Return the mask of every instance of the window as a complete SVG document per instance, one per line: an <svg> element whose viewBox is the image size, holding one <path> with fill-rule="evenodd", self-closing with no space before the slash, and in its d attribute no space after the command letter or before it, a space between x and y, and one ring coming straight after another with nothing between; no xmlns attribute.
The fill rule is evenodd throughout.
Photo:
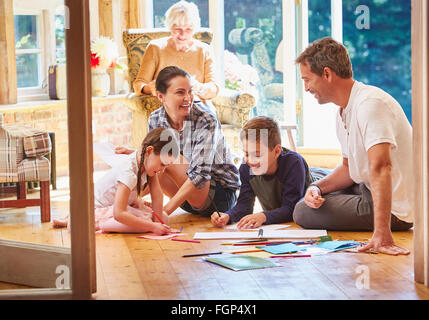
<svg viewBox="0 0 429 320"><path fill-rule="evenodd" d="M343 35L344 43L350 54L354 72L354 78L365 83L379 87L394 97L401 105L411 124L411 0L395 0L350 0L343 2ZM364 25L360 19L367 19L368 25Z"/></svg>
<svg viewBox="0 0 429 320"><path fill-rule="evenodd" d="M230 1L218 0L224 2L225 44L226 53L223 62L227 87L240 89L241 81L250 79L243 74L238 78L228 78L229 67L239 60L241 71L250 67L256 69L258 81L256 86L258 102L253 115L266 115L285 122L285 108L293 109L292 101L285 99L291 94L284 94L286 86L291 88L292 78L297 75L298 84L301 80L298 74L291 69L283 75L282 48L292 51L296 37L296 44L300 51L313 41L328 36L334 36L342 40L350 55L356 80L379 87L393 96L402 106L406 115L411 123L411 0L340 0L336 1L316 0L293 1L293 6L287 0L240 0ZM296 95L302 102L302 106L296 114L299 134L298 145L317 148L340 148L335 133L335 114L338 107L332 104L320 106L312 96L303 92L302 86L298 85ZM164 13L176 0L158 0L154 2L154 27L162 27ZM199 7L203 26L208 26L208 0L193 0ZM357 19L364 14L357 9L364 6L368 9L370 25L368 29L357 27ZM290 12L282 12L283 8L293 9L294 5L296 10L295 22L291 20ZM314 131L322 123L333 130ZM282 35L285 29L289 34ZM296 30L291 31L295 24ZM283 46L283 36L286 38Z"/></svg>
<svg viewBox="0 0 429 320"><path fill-rule="evenodd" d="M154 20L154 28L162 28L166 26L164 24L165 20L165 14L168 9L174 4L178 2L178 0L157 0L153 2ZM209 27L209 13L208 6L209 8L208 0L192 0L191 2L195 3L198 7L201 21L201 27Z"/></svg>
<svg viewBox="0 0 429 320"><path fill-rule="evenodd" d="M16 63L17 65L17 76L18 88L41 87L43 79L43 71L42 56L43 52L41 44L41 15L32 15L14 15L15 33Z"/></svg>
<svg viewBox="0 0 429 320"><path fill-rule="evenodd" d="M352 62L355 80L379 87L394 97L401 105L407 117L411 123L411 1L397 0L350 0L342 2L343 8L343 42L348 50ZM329 2L322 0L311 0L308 5L309 27L309 42L331 35L330 20L330 9Z"/></svg>
<svg viewBox="0 0 429 320"><path fill-rule="evenodd" d="M48 99L48 92L47 88L48 80L48 70L50 65L65 63L65 37L64 0L42 0L38 1L16 0L14 3L14 21L17 74L18 100L22 101Z"/></svg>
<svg viewBox="0 0 429 320"><path fill-rule="evenodd" d="M55 54L57 64L65 64L66 60L65 49L65 20L64 15L56 14L55 17L55 34L56 52L56 56Z"/></svg>
<svg viewBox="0 0 429 320"><path fill-rule="evenodd" d="M237 0L224 2L225 24L225 49L229 52L225 52L225 70L227 85L234 87L245 89L254 86L257 90L256 94L258 98L256 108L254 108L254 116L259 115L274 117L280 121L284 121L283 100L283 80L281 56L283 32L282 25L282 0ZM246 83L247 88L243 88L242 84L253 78L250 66L256 71L256 83ZM234 77L228 80L228 75L231 71L238 79L234 83ZM246 67L236 68L236 58ZM242 70L238 73L236 69Z"/></svg>
<svg viewBox="0 0 429 320"><path fill-rule="evenodd" d="M308 18L309 40L309 44L316 40L324 37L331 36L331 2L324 0L309 0L308 3Z"/></svg>
<svg viewBox="0 0 429 320"><path fill-rule="evenodd" d="M299 145L310 148L335 149L339 149L340 145L336 136L335 126L336 114L338 107L332 103L320 105L311 93L305 92L300 78L301 85L300 88L303 92L299 94L302 98L302 113L298 116L300 117L298 130L301 138L298 142ZM333 8L330 3L338 4L338 1L334 2L323 0L309 0L307 8L303 9L303 24L302 29L307 29L308 31L303 33L307 36L303 41L302 52L311 43L316 40L328 36L332 36L334 32L332 25L332 14ZM297 56L301 53L297 51Z"/></svg>

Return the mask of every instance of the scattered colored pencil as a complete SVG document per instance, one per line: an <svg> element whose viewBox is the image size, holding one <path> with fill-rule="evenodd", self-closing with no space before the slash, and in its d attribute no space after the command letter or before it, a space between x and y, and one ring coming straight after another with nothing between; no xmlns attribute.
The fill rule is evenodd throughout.
<svg viewBox="0 0 429 320"><path fill-rule="evenodd" d="M195 240L191 240L181 239L173 238L170 240L175 241L187 242L196 243L200 243L200 241Z"/></svg>
<svg viewBox="0 0 429 320"><path fill-rule="evenodd" d="M181 233L183 229L183 225L180 229L180 233Z"/></svg>
<svg viewBox="0 0 429 320"><path fill-rule="evenodd" d="M268 241L268 239L259 239L257 240L250 240L238 242L236 243L243 244L247 244L257 242Z"/></svg>
<svg viewBox="0 0 429 320"><path fill-rule="evenodd" d="M272 255L274 256L270 256L270 258L274 258L283 257L281 258L285 257L283 258L298 257L311 257L311 255Z"/></svg>
<svg viewBox="0 0 429 320"><path fill-rule="evenodd" d="M233 254L249 253L256 252L260 252L265 250L259 249L258 250L254 250L240 251L230 252Z"/></svg>
<svg viewBox="0 0 429 320"><path fill-rule="evenodd" d="M182 257L190 257L203 256L210 255L221 254L224 252L214 252L210 253L206 253L196 254L183 255Z"/></svg>
<svg viewBox="0 0 429 320"><path fill-rule="evenodd" d="M272 244L272 245L279 244L290 243L293 241L283 241L275 242L265 241L252 241L254 242L240 243L223 243L220 245L225 245L242 246L246 246L261 245L265 245Z"/></svg>
<svg viewBox="0 0 429 320"><path fill-rule="evenodd" d="M241 246L258 245L277 245L287 243L291 243L291 241L274 242L270 242L264 241L262 242L258 242L246 244L232 244L235 246Z"/></svg>

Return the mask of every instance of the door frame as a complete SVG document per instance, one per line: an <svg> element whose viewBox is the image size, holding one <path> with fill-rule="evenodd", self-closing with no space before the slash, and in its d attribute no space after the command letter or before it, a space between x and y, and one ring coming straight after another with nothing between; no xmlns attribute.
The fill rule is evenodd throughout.
<svg viewBox="0 0 429 320"><path fill-rule="evenodd" d="M429 114L428 110L429 106L429 84L428 80L429 70L429 57L428 53L429 35L428 26L429 28L429 5L426 0L412 0L412 69L412 111L413 131L414 195L414 242L414 273L415 281L429 287L429 174Z"/></svg>
<svg viewBox="0 0 429 320"><path fill-rule="evenodd" d="M65 0L65 5L69 12L68 19L70 28L66 30L67 80L67 94L69 158L70 190L71 248L72 283L71 289L51 289L1 290L0 299L90 299L96 290L95 234L94 225L93 180L92 121L91 67L90 60L90 31L89 0Z"/></svg>

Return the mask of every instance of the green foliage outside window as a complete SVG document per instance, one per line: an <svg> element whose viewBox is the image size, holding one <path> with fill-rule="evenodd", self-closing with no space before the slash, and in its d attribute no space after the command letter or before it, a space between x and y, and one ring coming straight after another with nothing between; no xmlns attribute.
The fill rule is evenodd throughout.
<svg viewBox="0 0 429 320"><path fill-rule="evenodd" d="M407 117L411 123L411 0L343 0L343 42L349 52L353 66L354 78L367 84L376 86L384 90L394 97L401 105ZM310 42L330 34L330 30L325 29L323 33L317 26L326 26L330 18L330 11L325 0L309 0L309 7L310 27L309 32ZM356 15L356 9L363 5L369 9L369 29L357 28L356 21L363 12L359 10Z"/></svg>

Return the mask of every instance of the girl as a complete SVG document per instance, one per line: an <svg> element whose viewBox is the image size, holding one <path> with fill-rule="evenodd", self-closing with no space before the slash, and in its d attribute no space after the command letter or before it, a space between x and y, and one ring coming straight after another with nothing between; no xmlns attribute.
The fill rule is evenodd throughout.
<svg viewBox="0 0 429 320"><path fill-rule="evenodd" d="M158 173L163 172L165 168L175 161L174 150L178 150L178 143L172 130L164 128L158 128L149 132L139 149L130 154L124 165L112 169L96 183L94 188L95 210L95 224L96 230L103 232L137 233L150 232L160 235L172 233L170 227L160 222L152 213L154 211L165 223L168 219L168 215L163 210L163 195L158 178ZM152 202L152 208L145 206L141 197L150 193ZM53 219L53 227L66 227L69 222Z"/></svg>

